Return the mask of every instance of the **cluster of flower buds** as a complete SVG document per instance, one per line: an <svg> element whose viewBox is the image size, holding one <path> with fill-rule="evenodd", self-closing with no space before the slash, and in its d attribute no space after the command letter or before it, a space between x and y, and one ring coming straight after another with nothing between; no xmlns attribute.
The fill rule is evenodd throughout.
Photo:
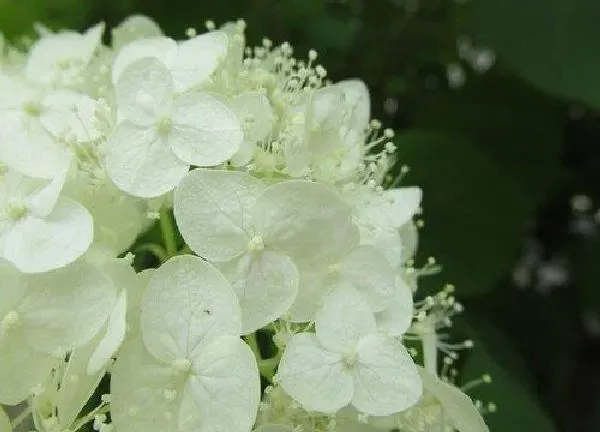
<svg viewBox="0 0 600 432"><path fill-rule="evenodd" d="M370 117L370 95L360 79L329 83L325 68L316 63L317 53L311 50L306 61L296 59L288 42L276 47L266 38L259 47L246 47L243 20L218 27L208 21L205 34L189 29L185 41L170 40L149 18L133 15L112 31L111 45L103 45L104 24L82 32L40 30L39 38L25 46L3 47L0 72L0 404L25 406L19 415L8 417L0 408L0 432L15 430L30 420L38 432L77 432L87 423L100 432L131 432L368 431L377 430L482 432L488 430L477 407L438 370L437 354L465 346L442 343L436 332L460 308L447 293L413 303L421 271L412 267L418 237L414 217L422 205L419 187L391 187L389 171L395 161L394 133ZM161 265L135 272L131 259L141 249L154 252ZM133 244L154 223L161 227L164 244ZM422 343L421 354L404 346L409 339ZM99 404L90 408L92 394Z"/></svg>

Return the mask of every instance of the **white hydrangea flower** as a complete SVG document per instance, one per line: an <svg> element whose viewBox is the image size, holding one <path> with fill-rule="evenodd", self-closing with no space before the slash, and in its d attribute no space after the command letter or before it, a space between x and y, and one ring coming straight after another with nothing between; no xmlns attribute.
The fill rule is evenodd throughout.
<svg viewBox="0 0 600 432"><path fill-rule="evenodd" d="M127 195L121 191L109 181L92 188L78 179L69 187L65 195L76 200L86 207L92 216L94 224L94 244L100 244L111 249L115 256L127 251L132 245L139 234L146 228L147 214L143 200Z"/></svg>
<svg viewBox="0 0 600 432"><path fill-rule="evenodd" d="M162 31L157 23L150 18L144 15L135 14L126 18L116 27L111 32L111 37L112 47L117 50L119 50L130 43L138 39L153 38L163 36Z"/></svg>
<svg viewBox="0 0 600 432"><path fill-rule="evenodd" d="M125 260L113 258L104 254L105 252L93 251L86 255L86 260L92 264L110 278L119 291L106 323L90 341L72 351L63 367L59 367L55 373L60 379L54 379L45 386L44 393L36 397L45 399L45 404L53 407L48 413L47 422L54 421L61 427L68 430L96 389L105 374L111 358L124 340L126 327L127 291L137 284L137 276L132 268Z"/></svg>
<svg viewBox="0 0 600 432"><path fill-rule="evenodd" d="M133 63L144 58L153 58L162 63L172 77L174 91L182 92L201 85L208 80L224 58L228 47L227 33L216 31L197 36L184 42L179 43L167 37L144 38L135 40L121 49L114 60L112 71L113 84L117 86L122 74Z"/></svg>
<svg viewBox="0 0 600 432"><path fill-rule="evenodd" d="M260 383L257 365L251 350L239 337L241 330L241 312L235 295L226 279L210 264L198 257L181 255L170 260L155 272L143 297L141 307L141 337L124 344L112 371L111 387L112 399L111 411L116 428L133 432L172 430L207 432L217 430L247 432L255 421L260 397Z"/></svg>
<svg viewBox="0 0 600 432"><path fill-rule="evenodd" d="M239 120L235 113L217 98L205 92L189 92L179 95L175 93L175 83L171 72L155 58L145 57L130 64L121 74L116 86L117 103L124 120L119 123L108 143L106 166L111 179L121 189L135 196L149 198L159 196L173 189L189 169L190 165L203 166L214 166L225 162L237 152L243 140L243 131Z"/></svg>
<svg viewBox="0 0 600 432"><path fill-rule="evenodd" d="M244 141L237 153L231 159L232 165L240 167L249 163L253 156L258 144L266 140L269 136L275 124L276 118L274 111L268 98L263 92L249 91L238 95L231 101L231 106L241 121L244 134Z"/></svg>
<svg viewBox="0 0 600 432"><path fill-rule="evenodd" d="M97 139L100 135L95 120L96 102L88 96L68 90L58 90L48 91L44 88L28 83L21 78L0 75L0 120L5 125L0 132L0 160L11 168L31 177L52 178L60 173L73 157L72 141L88 142Z"/></svg>
<svg viewBox="0 0 600 432"><path fill-rule="evenodd" d="M359 246L359 236L357 226L351 225L351 229L344 235L343 240L337 243L338 249L330 251L329 255L322 257L317 261L311 259L300 264L300 281L299 294L290 311L290 320L298 322L308 322L313 320L317 309L321 306L326 295L337 287L349 284L359 291L373 312L381 312L392 300L395 293L395 276L394 271L387 261L386 257L373 246ZM411 309L408 314L413 314Z"/></svg>
<svg viewBox="0 0 600 432"><path fill-rule="evenodd" d="M379 331L391 336L401 336L405 334L412 324L414 312L413 294L411 289L404 280L401 275L395 275L395 281L394 290L391 301L382 310L375 313L376 320Z"/></svg>
<svg viewBox="0 0 600 432"><path fill-rule="evenodd" d="M295 129L299 139L286 141L285 153L287 173L295 177L304 176L310 172L315 178L327 181L334 181L350 177L362 161L364 154L364 141L370 113L369 96L365 84L358 80L348 80L329 87L325 87L315 91L308 100L305 107L290 111L292 129Z"/></svg>
<svg viewBox="0 0 600 432"><path fill-rule="evenodd" d="M448 425L459 432L490 432L480 412L469 397L457 388L420 368L420 373L423 383L425 391L440 407L438 415L438 421L443 425Z"/></svg>
<svg viewBox="0 0 600 432"><path fill-rule="evenodd" d="M81 34L76 32L68 31L47 34L36 42L31 49L25 69L25 77L31 81L43 84L59 84L65 86L79 84L78 79L82 72L90 63L95 53L101 44L101 40L104 30L104 24L100 23Z"/></svg>
<svg viewBox="0 0 600 432"><path fill-rule="evenodd" d="M412 219L417 213L421 204L422 193L419 187L407 187L376 191L367 185L362 186L345 188L342 192L343 199L353 208L353 220L360 230L361 243L375 246L385 255L392 266L396 268L403 264L407 259L406 254L412 256L409 246L404 244L400 231L404 226L410 225Z"/></svg>
<svg viewBox="0 0 600 432"><path fill-rule="evenodd" d="M421 193L419 187L400 187L388 176L396 158L392 131L371 118L369 91L357 78L331 84L313 49L306 60L295 59L289 42L276 46L267 38L257 47L246 46L243 19L218 27L210 20L205 35L188 28L188 40L176 41L164 36L158 24L146 17L135 14L113 30L111 47L102 45L103 23L81 33L36 27L39 36L27 52L0 41L0 278L0 404L23 404L25 408L15 421L17 432L32 421L37 432L68 432L90 427L99 432L251 432L372 432L397 428L405 431L451 429L461 432L489 432L471 399L438 375L438 351L453 353L473 343L451 344L438 332L461 308L448 287L422 301L412 302L419 278L432 272L429 266L415 270L413 259L419 239L413 217L420 211ZM404 334L423 342L423 370L417 367L400 341ZM99 395L101 379L110 376L110 394ZM8 431L11 423L0 408L0 432ZM101 404L88 410L86 404L100 396ZM273 333L273 345L263 337ZM261 376L268 384L261 393Z"/></svg>
<svg viewBox="0 0 600 432"><path fill-rule="evenodd" d="M221 263L223 271L228 275L239 298L243 316L242 325L244 334L251 332L275 320L287 311L295 299L299 281L298 270L293 260L318 260L329 255L331 250L338 248L338 242L350 227L348 207L340 201L335 192L320 184L297 180L285 181L268 187L261 181L245 173L201 169L192 171L183 179L175 193L174 214L182 235L192 250L212 262Z"/></svg>
<svg viewBox="0 0 600 432"><path fill-rule="evenodd" d="M107 319L116 300L116 289L111 279L90 265L83 262L77 262L67 267L39 275L22 275L7 263L0 263L3 283L2 297L0 299L0 314L1 319L0 339L0 403L15 404L26 398L45 378L52 368L67 352L88 342L99 330Z"/></svg>
<svg viewBox="0 0 600 432"><path fill-rule="evenodd" d="M64 180L64 174L55 178L49 183L42 180L29 178L9 170L0 180L0 255L11 262L20 270L27 273L41 273L70 264L83 254L91 244L93 236L93 220L87 209L77 202L60 196Z"/></svg>
<svg viewBox="0 0 600 432"><path fill-rule="evenodd" d="M309 410L332 413L350 404L365 414L384 416L404 410L417 402L422 393L422 385L417 368L407 350L396 339L378 334L374 315L362 297L352 287L345 287L330 294L317 314L315 322L316 334L299 333L290 340L282 357L277 376L284 390Z"/></svg>
<svg viewBox="0 0 600 432"><path fill-rule="evenodd" d="M389 416L381 417L370 417L368 422L379 430L397 429L412 432L422 431L427 432L447 431L468 432L490 432L481 413L472 400L457 387L428 372L423 368L419 367L419 372L423 383L424 391L423 395L417 404L403 412Z"/></svg>

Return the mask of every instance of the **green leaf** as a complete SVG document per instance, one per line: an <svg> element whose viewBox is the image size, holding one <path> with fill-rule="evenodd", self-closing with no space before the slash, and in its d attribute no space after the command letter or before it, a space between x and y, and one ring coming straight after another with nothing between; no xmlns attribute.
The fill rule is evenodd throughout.
<svg viewBox="0 0 600 432"><path fill-rule="evenodd" d="M470 25L479 41L495 50L501 59L518 74L553 94L581 101L596 107L600 107L600 58L600 27L597 20L600 15L600 2L592 0L488 0L471 2L471 21Z"/></svg>
<svg viewBox="0 0 600 432"><path fill-rule="evenodd" d="M545 198L558 171L560 154L563 146L565 121L561 106L554 101L527 86L521 81L512 77L496 77L488 75L484 77L471 76L467 80L466 86L459 91L452 90L440 91L424 97L417 107L414 123L420 128L451 132L468 138L490 157L502 168L505 176L512 178L529 193L532 207Z"/></svg>
<svg viewBox="0 0 600 432"><path fill-rule="evenodd" d="M593 313L600 317L600 238L597 236L586 238L582 250L582 255L580 263L580 272L579 272L582 291L583 303L584 309Z"/></svg>
<svg viewBox="0 0 600 432"><path fill-rule="evenodd" d="M460 137L429 132L414 131L398 135L397 141L399 164L407 164L411 170L401 184L422 186L424 193L423 203L425 226L420 233L420 253L434 256L443 268L442 274L423 278L420 285L427 291L437 289L446 282L456 284L458 296L482 294L493 288L511 266L519 251L528 213L527 199L522 189L483 152L471 143Z"/></svg>
<svg viewBox="0 0 600 432"><path fill-rule="evenodd" d="M33 23L39 22L46 26L54 29L58 29L63 27L76 28L81 27L85 19L89 9L89 5L78 0L32 0L24 1L0 0L0 30L10 41L24 35L31 35L33 32Z"/></svg>
<svg viewBox="0 0 600 432"><path fill-rule="evenodd" d="M492 402L497 406L497 412L486 415L485 419L491 431L521 431L552 432L557 430L548 414L537 400L531 389L531 379L519 355L511 346L508 340L499 332L481 319L476 320L471 317L468 323L466 332L475 343L475 347L467 354L461 373L464 383L478 378L483 374L489 374L492 379L491 383L478 386L468 392L473 399L480 400L485 404Z"/></svg>

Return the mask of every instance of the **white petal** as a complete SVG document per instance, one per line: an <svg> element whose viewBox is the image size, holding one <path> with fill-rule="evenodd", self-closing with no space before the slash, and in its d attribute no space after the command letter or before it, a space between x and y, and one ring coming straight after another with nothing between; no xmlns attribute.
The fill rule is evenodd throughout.
<svg viewBox="0 0 600 432"><path fill-rule="evenodd" d="M300 281L298 294L294 302L289 311L289 319L293 322L307 322L314 321L316 312L323 304L324 299L329 292L333 289L338 281L337 275L331 275L326 268L309 269L303 268L300 271Z"/></svg>
<svg viewBox="0 0 600 432"><path fill-rule="evenodd" d="M365 336L376 333L376 325L374 316L364 298L353 288L344 284L336 288L325 298L323 306L317 311L315 322L316 335L320 343L328 350L345 354L350 354L354 352L360 339Z"/></svg>
<svg viewBox="0 0 600 432"><path fill-rule="evenodd" d="M12 432L12 429L10 420L2 408L0 406L0 431L5 432Z"/></svg>
<svg viewBox="0 0 600 432"><path fill-rule="evenodd" d="M244 139L254 144L265 139L271 131L276 120L274 111L269 100L264 93L256 91L249 91L236 96L232 101L231 106L239 118L243 126L244 134Z"/></svg>
<svg viewBox="0 0 600 432"><path fill-rule="evenodd" d="M404 263L403 256L404 250L404 246L398 230L394 229L387 229L383 230L378 230L374 232L361 232L361 243L374 246L378 250L383 253L392 268L396 269Z"/></svg>
<svg viewBox="0 0 600 432"><path fill-rule="evenodd" d="M67 428L74 421L96 389L105 373L104 369L98 371L92 374L87 374L86 371L89 359L98 341L100 334L83 346L70 354L69 359L56 396L53 400L58 412L59 423Z"/></svg>
<svg viewBox="0 0 600 432"><path fill-rule="evenodd" d="M43 99L42 103L44 107L40 120L44 127L57 138L71 138L71 134L77 141L84 142L88 142L98 139L102 134L97 125L97 121L95 117L97 105L96 101L86 95L64 90L52 93Z"/></svg>
<svg viewBox="0 0 600 432"><path fill-rule="evenodd" d="M410 222L403 225L400 229L400 235L403 248L402 255L402 262L405 262L414 257L418 247L418 232L416 227L414 223Z"/></svg>
<svg viewBox="0 0 600 432"><path fill-rule="evenodd" d="M182 378L178 379L171 374L170 365L158 362L146 349L140 339L135 339L123 345L115 363L111 369L111 414L112 420L117 430L131 432L166 431L176 431L179 409L184 382Z"/></svg>
<svg viewBox="0 0 600 432"><path fill-rule="evenodd" d="M32 213L32 215L38 218L45 218L50 215L56 205L63 188L67 172L66 171L57 176L50 182L41 188L38 188L27 196L24 203L28 211ZM29 179L24 179L22 180L26 181Z"/></svg>
<svg viewBox="0 0 600 432"><path fill-rule="evenodd" d="M231 157L231 164L238 167L248 164L252 158L259 142L261 142L267 138L271 132L276 119L273 109L267 97L261 92L253 91L249 91L236 96L232 101L231 106L241 121L244 134L244 141L237 153Z"/></svg>
<svg viewBox="0 0 600 432"><path fill-rule="evenodd" d="M154 58L167 65L173 60L177 53L177 43L171 39L164 37L153 37L151 38L138 39L128 44L119 51L113 63L112 70L112 83L116 84L124 70L132 63L140 59L149 57Z"/></svg>
<svg viewBox="0 0 600 432"><path fill-rule="evenodd" d="M319 89L313 93L307 107L306 116L306 126L309 133L316 133L320 135L334 130L338 130L341 125L342 113L342 109L344 101L344 94L342 90L334 86L330 86Z"/></svg>
<svg viewBox="0 0 600 432"><path fill-rule="evenodd" d="M385 230L390 229L397 229L409 221L416 213L421 203L422 192L420 188L416 187L401 188L385 190L381 195L373 196L370 202L368 203L359 210L359 218L370 225L376 228Z"/></svg>
<svg viewBox="0 0 600 432"><path fill-rule="evenodd" d="M126 299L126 290L122 289L118 296L110 316L108 320L105 332L98 342L89 359L86 370L87 374L94 374L102 370L122 343L125 337L126 327L126 312L127 308Z"/></svg>
<svg viewBox="0 0 600 432"><path fill-rule="evenodd" d="M200 166L213 166L218 165L226 161L236 153L242 144L244 138L241 124L236 114L220 100L206 93L194 92L185 94L178 98L174 105L172 118L173 124L168 140L174 153L181 159L193 165Z"/></svg>
<svg viewBox="0 0 600 432"><path fill-rule="evenodd" d="M370 112L370 97L368 89L363 81L356 79L351 79L338 82L334 85L338 87L344 92L344 102L348 126L360 132L364 132L367 128L371 117Z"/></svg>
<svg viewBox="0 0 600 432"><path fill-rule="evenodd" d="M355 379L355 390L352 403L358 410L370 415L381 416L389 415L404 410L417 403L422 394L422 382L417 369L410 355L401 343L394 338L371 335L361 340L358 349L358 369Z"/></svg>
<svg viewBox="0 0 600 432"><path fill-rule="evenodd" d="M179 422L180 426L184 431L205 432L246 432L250 430L255 421L260 400L260 381L258 369L254 355L248 346L237 337L224 336L214 340L193 360L192 367L193 373L187 382L182 401Z"/></svg>
<svg viewBox="0 0 600 432"><path fill-rule="evenodd" d="M327 413L332 413L345 406L351 401L353 392L353 380L351 371L344 366L341 356L324 350L319 346L317 339L313 334L302 333L296 335L291 339L286 347L279 366L277 376L284 391L301 404L305 409Z"/></svg>
<svg viewBox="0 0 600 432"><path fill-rule="evenodd" d="M118 26L112 29L112 47L117 50L134 41L139 39L148 38L159 37L163 35L161 30L157 23L147 16L141 15L131 15L123 20Z"/></svg>
<svg viewBox="0 0 600 432"><path fill-rule="evenodd" d="M13 310L18 306L25 294L26 284L26 276L17 270L12 264L5 260L0 259L0 280L2 280L2 288L0 306L0 316L4 317L9 311Z"/></svg>
<svg viewBox="0 0 600 432"><path fill-rule="evenodd" d="M298 115L287 124L285 130L289 138L285 142L284 146L285 168L286 173L294 178L298 178L310 174L309 167L310 169L311 155L306 137L306 133L304 125L304 119L302 115Z"/></svg>
<svg viewBox="0 0 600 432"><path fill-rule="evenodd" d="M39 86L34 85L23 77L18 75L8 74L3 70L0 74L0 110L20 109L29 102L36 101L38 100L43 91Z"/></svg>
<svg viewBox="0 0 600 432"><path fill-rule="evenodd" d="M39 219L32 216L27 216L15 224L7 236L3 253L5 258L14 263L17 268L26 273L39 273L62 267L71 263L86 252L93 239L93 220L88 211L78 203L66 198L60 198L53 210L45 219Z"/></svg>
<svg viewBox="0 0 600 432"><path fill-rule="evenodd" d="M378 329L384 333L391 336L401 336L406 332L412 323L413 313L413 298L411 289L404 281L399 274L396 278L396 287L391 302L382 310L375 314Z"/></svg>
<svg viewBox="0 0 600 432"><path fill-rule="evenodd" d="M170 114L173 92L173 82L171 74L164 64L152 57L140 58L126 67L120 76L115 89L119 113L136 125L151 127L161 116Z"/></svg>
<svg viewBox="0 0 600 432"><path fill-rule="evenodd" d="M263 237L266 244L274 249L290 255L294 259L312 259L317 260L321 257L331 255L332 249L339 247L337 236L341 233L347 233L350 222L350 209L338 197L334 191L320 184L297 180L289 180L271 186L265 190L257 200L253 212L253 219L257 225L257 230Z"/></svg>
<svg viewBox="0 0 600 432"><path fill-rule="evenodd" d="M265 188L262 182L246 173L239 172L196 169L187 174L176 189L174 197L174 214L180 231L187 244L198 254L212 261L228 261L245 252L248 244L252 237L253 230L251 211L257 198Z"/></svg>
<svg viewBox="0 0 600 432"><path fill-rule="evenodd" d="M127 291L127 313L126 317L127 321L127 331L126 335L129 334L137 336L141 334L140 329L141 300L150 280L156 271L156 268L149 268L137 273L136 272L135 284L128 286Z"/></svg>
<svg viewBox="0 0 600 432"><path fill-rule="evenodd" d="M249 254L228 265L228 269L225 273L231 282L240 302L242 313L242 334L248 334L274 321L285 313L289 309L297 294L299 279L297 268L289 257L270 251L265 251L261 253Z"/></svg>
<svg viewBox="0 0 600 432"><path fill-rule="evenodd" d="M104 24L100 23L86 31L84 35L71 31L48 35L38 40L31 49L25 71L27 78L35 82L48 83L67 80L76 77L81 70L88 65L94 53L101 43L102 35L104 31ZM72 62L68 70L63 70L62 66L68 62Z"/></svg>
<svg viewBox="0 0 600 432"><path fill-rule="evenodd" d="M340 264L340 277L354 286L368 303L372 311L376 312L381 310L388 304L392 297L395 290L395 275L385 256L372 246L360 246L351 252Z"/></svg>
<svg viewBox="0 0 600 432"><path fill-rule="evenodd" d="M241 145L237 152L231 157L230 162L234 167L242 167L248 164L252 160L255 150L257 147L253 142L249 141L244 141Z"/></svg>
<svg viewBox="0 0 600 432"><path fill-rule="evenodd" d="M174 155L166 141L158 135L154 129L137 127L130 122L123 122L118 126L107 144L106 168L111 179L118 188L132 195L145 198L151 198L160 196L174 189L189 169L189 164L182 161Z"/></svg>
<svg viewBox="0 0 600 432"><path fill-rule="evenodd" d="M189 254L172 258L164 264L154 273L142 298L141 311L141 328L143 339L150 352L159 359L168 362L183 358L188 358L201 349L215 337L226 334L239 336L241 332L241 312L237 298L229 283L219 271L201 258Z"/></svg>
<svg viewBox="0 0 600 432"><path fill-rule="evenodd" d="M54 365L57 363L57 359L49 355L38 352L25 343L21 332L15 332L14 335L4 335L0 336L0 380L0 404L15 405L24 400L33 393L34 388L41 384L49 374Z"/></svg>
<svg viewBox="0 0 600 432"><path fill-rule="evenodd" d="M394 220L395 228L399 228L406 223L410 221L420 207L422 198L422 190L417 187L405 187L403 188L390 189L383 192L383 196L390 201L392 216Z"/></svg>
<svg viewBox="0 0 600 432"><path fill-rule="evenodd" d="M175 82L177 91L181 92L204 83L213 73L222 60L224 60L228 47L228 38L225 32L213 31L211 32L199 35L180 44L178 48L177 55L174 60L170 65Z"/></svg>
<svg viewBox="0 0 600 432"><path fill-rule="evenodd" d="M37 350L51 354L72 349L86 343L96 334L106 321L116 300L117 292L110 278L90 264L80 261L65 268L27 278L27 292L17 311L21 317L23 330L28 343Z"/></svg>
<svg viewBox="0 0 600 432"><path fill-rule="evenodd" d="M137 236L142 232L147 221L146 213L138 199L125 194L119 190L107 179L106 183L90 191L88 187L81 187L76 196L79 202L85 206L92 215L94 220L94 243L105 245L113 251L113 256L117 256L126 251L134 242Z"/></svg>
<svg viewBox="0 0 600 432"><path fill-rule="evenodd" d="M423 369L419 369L425 390L433 395L441 404L444 416L449 418L456 430L460 432L488 432L489 430L480 412L469 397L457 388L428 373Z"/></svg>
<svg viewBox="0 0 600 432"><path fill-rule="evenodd" d="M50 134L43 126L39 118L31 117L18 110L11 110L0 113L0 122L3 126L0 130L0 160L9 167L29 176L44 178L52 178L63 170L70 158L70 150L58 145Z"/></svg>

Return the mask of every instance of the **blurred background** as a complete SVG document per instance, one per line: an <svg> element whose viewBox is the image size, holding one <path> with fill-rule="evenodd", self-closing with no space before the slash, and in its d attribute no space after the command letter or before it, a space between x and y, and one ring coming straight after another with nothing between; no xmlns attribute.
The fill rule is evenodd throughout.
<svg viewBox="0 0 600 432"><path fill-rule="evenodd" d="M372 92L374 116L396 130L399 163L411 167L401 184L417 184L424 188L424 224L417 267L433 256L443 267L442 273L423 279L423 293L452 282L466 311L456 323L456 334L474 339L475 347L458 363L465 382L489 372L494 383L473 388L471 396L497 405L497 412L486 416L492 432L600 431L600 171L600 3L596 0L129 0L0 0L0 29L9 41L32 31L34 22L41 22L54 29L69 28L81 30L102 20L112 27L132 12L152 16L169 36L184 39L186 27L203 28L205 20L212 19L217 25L241 17L247 21L249 44L259 44L265 35L277 43L290 41L301 59L314 47L333 81L356 76L366 81Z"/></svg>

